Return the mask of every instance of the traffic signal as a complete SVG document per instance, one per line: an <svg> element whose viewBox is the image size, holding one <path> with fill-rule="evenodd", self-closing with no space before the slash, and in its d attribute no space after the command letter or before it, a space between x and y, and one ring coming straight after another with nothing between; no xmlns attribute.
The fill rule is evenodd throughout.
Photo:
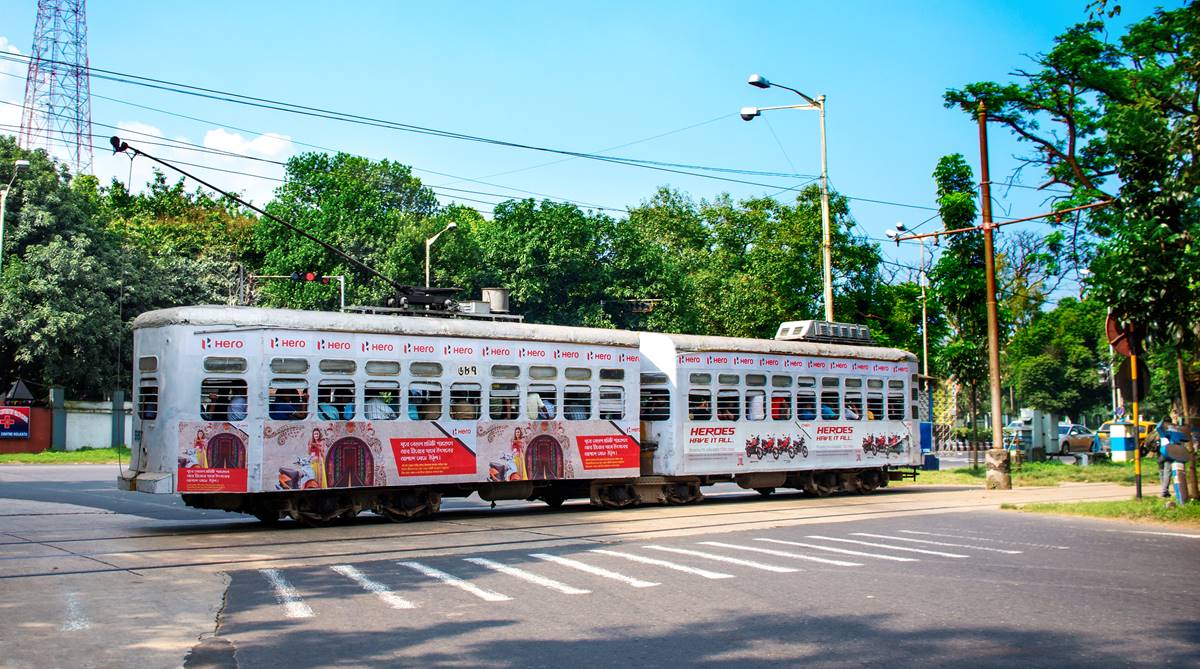
<svg viewBox="0 0 1200 669"><path fill-rule="evenodd" d="M330 277L324 276L319 272L311 271L301 272L297 271L290 274L290 280L297 282L318 282L324 285L328 285L330 282Z"/></svg>

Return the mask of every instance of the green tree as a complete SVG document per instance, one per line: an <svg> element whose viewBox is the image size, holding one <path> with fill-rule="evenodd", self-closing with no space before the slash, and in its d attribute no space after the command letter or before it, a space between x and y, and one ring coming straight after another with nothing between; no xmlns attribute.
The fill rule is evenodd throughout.
<svg viewBox="0 0 1200 669"><path fill-rule="evenodd" d="M1016 333L1006 350L1016 387L1025 405L1042 411L1071 416L1076 419L1105 403L1108 396L1108 387L1100 373L1104 365L1102 355L1107 356L1106 342L1103 338L1103 323L1108 311L1103 304L1093 299L1081 301L1065 297L1053 310L1039 314L1031 323Z"/></svg>

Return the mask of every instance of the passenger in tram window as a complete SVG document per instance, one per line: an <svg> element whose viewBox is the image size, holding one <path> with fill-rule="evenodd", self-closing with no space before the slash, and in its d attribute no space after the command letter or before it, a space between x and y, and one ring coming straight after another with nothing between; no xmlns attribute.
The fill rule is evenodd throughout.
<svg viewBox="0 0 1200 669"><path fill-rule="evenodd" d="M689 420L711 420L712 416L710 401L707 394L689 394Z"/></svg>
<svg viewBox="0 0 1200 669"><path fill-rule="evenodd" d="M234 392L239 394L233 395L230 401L228 409L228 420L233 421L240 421L245 419L247 415L247 400L244 389L238 388L233 388Z"/></svg>
<svg viewBox="0 0 1200 669"><path fill-rule="evenodd" d="M298 391L287 389L277 390L273 387L270 391L269 412L270 418L274 420L296 420L298 412L301 419L306 413L306 405L301 404L302 397Z"/></svg>
<svg viewBox="0 0 1200 669"><path fill-rule="evenodd" d="M391 405L391 393L385 392L370 397L365 403L365 417L370 420L393 420L398 416L395 410Z"/></svg>
<svg viewBox="0 0 1200 669"><path fill-rule="evenodd" d="M835 420L839 417L838 392L822 392L820 410L822 420Z"/></svg>
<svg viewBox="0 0 1200 669"><path fill-rule="evenodd" d="M855 401L849 398L847 398L844 418L850 420L859 420L861 417L861 406Z"/></svg>
<svg viewBox="0 0 1200 669"><path fill-rule="evenodd" d="M334 389L333 399L335 408L339 413L342 420L349 420L353 419L355 413L354 398L354 392L352 388L343 386Z"/></svg>
<svg viewBox="0 0 1200 669"><path fill-rule="evenodd" d="M737 391L723 391L718 392L717 405L717 419L723 421L733 421L738 420L740 412L739 409L739 399Z"/></svg>
<svg viewBox="0 0 1200 669"><path fill-rule="evenodd" d="M334 396L334 389L330 387L319 388L318 403L317 408L319 417L324 420L335 421L341 418L339 408L335 405Z"/></svg>
<svg viewBox="0 0 1200 669"><path fill-rule="evenodd" d="M228 401L218 389L210 387L201 408L201 415L202 419L210 421L223 421L227 419L227 413Z"/></svg>
<svg viewBox="0 0 1200 669"><path fill-rule="evenodd" d="M307 387L292 392L295 398L296 407L292 414L291 418L297 420L306 418L308 414L309 394Z"/></svg>

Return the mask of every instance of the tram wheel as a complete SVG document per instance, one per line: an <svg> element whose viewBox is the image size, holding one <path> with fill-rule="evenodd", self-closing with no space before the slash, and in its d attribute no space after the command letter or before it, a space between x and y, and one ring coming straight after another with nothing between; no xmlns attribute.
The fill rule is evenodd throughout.
<svg viewBox="0 0 1200 669"><path fill-rule="evenodd" d="M756 492L763 496L768 496L773 495L777 488L772 487L764 487L762 488L755 488Z"/></svg>
<svg viewBox="0 0 1200 669"><path fill-rule="evenodd" d="M271 526L277 526L280 522L282 513L277 509L271 507L266 509L259 509L253 512L253 516L264 525Z"/></svg>
<svg viewBox="0 0 1200 669"><path fill-rule="evenodd" d="M290 514L294 520L303 525L310 528L322 528L331 526L337 519L340 514L336 514L329 516L317 513L304 511L295 511Z"/></svg>
<svg viewBox="0 0 1200 669"><path fill-rule="evenodd" d="M565 503L565 497L560 494L554 493L548 493L540 496L540 498L545 504L551 508L559 508Z"/></svg>

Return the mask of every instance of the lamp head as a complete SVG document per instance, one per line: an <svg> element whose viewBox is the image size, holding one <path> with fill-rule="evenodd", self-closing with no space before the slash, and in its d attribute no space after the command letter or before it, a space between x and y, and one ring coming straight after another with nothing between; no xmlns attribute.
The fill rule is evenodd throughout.
<svg viewBox="0 0 1200 669"><path fill-rule="evenodd" d="M741 118L745 121L749 121L760 115L760 110L756 107L743 107L740 111Z"/></svg>
<svg viewBox="0 0 1200 669"><path fill-rule="evenodd" d="M747 83L752 86L765 89L770 87L771 83L767 79L756 73L749 76Z"/></svg>
<svg viewBox="0 0 1200 669"><path fill-rule="evenodd" d="M14 166L15 171L19 171L30 166L30 162L27 160L21 159L15 161Z"/></svg>
<svg viewBox="0 0 1200 669"><path fill-rule="evenodd" d="M908 227L902 222L897 222L895 225L895 230L899 232L906 232Z"/></svg>
<svg viewBox="0 0 1200 669"><path fill-rule="evenodd" d="M453 230L457 228L457 224L456 222L452 222L448 224L446 229L449 230Z"/></svg>
<svg viewBox="0 0 1200 669"><path fill-rule="evenodd" d="M889 229L885 231L886 237L891 240L896 240L899 234L898 230Z"/></svg>

